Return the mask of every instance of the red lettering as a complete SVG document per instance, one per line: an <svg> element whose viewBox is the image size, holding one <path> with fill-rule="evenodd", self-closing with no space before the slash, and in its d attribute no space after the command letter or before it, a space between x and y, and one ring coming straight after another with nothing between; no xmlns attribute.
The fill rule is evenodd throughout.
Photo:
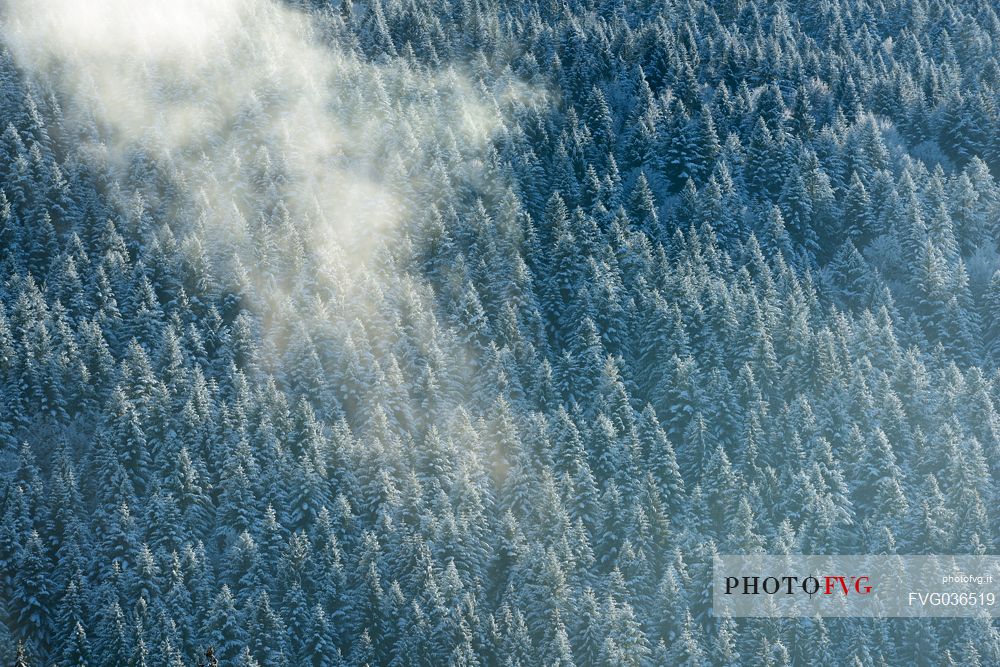
<svg viewBox="0 0 1000 667"><path fill-rule="evenodd" d="M824 594L829 595L833 594L836 589L835 585L839 582L841 588L846 596L847 588L847 584L843 576L828 576L830 575L824 577L825 585Z"/></svg>

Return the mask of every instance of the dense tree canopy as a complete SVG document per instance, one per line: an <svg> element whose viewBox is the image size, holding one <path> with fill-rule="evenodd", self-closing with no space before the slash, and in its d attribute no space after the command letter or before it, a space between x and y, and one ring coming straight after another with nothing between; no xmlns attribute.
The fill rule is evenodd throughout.
<svg viewBox="0 0 1000 667"><path fill-rule="evenodd" d="M398 209L393 226L365 226L365 210L352 211L361 231L323 236L325 202L309 205L272 117L285 103L266 78L239 100L238 121L185 153L160 150L155 122L123 160L114 159L115 128L84 112L88 103L28 71L6 50L0 58L0 577L0 663L23 665L368 665L999 664L1000 636L993 622L830 619L719 619L710 614L709 574L714 553L994 553L1000 544L1000 254L1000 18L989 3L955 0L559 2L316 1L291 2L344 63L332 106L347 128L366 137L365 155L342 154L337 169L356 160ZM486 142L474 141L453 105L465 86L496 119ZM224 209L241 240L229 242L217 216ZM167 78L158 94L183 98ZM211 165L254 158L221 171Z"/></svg>

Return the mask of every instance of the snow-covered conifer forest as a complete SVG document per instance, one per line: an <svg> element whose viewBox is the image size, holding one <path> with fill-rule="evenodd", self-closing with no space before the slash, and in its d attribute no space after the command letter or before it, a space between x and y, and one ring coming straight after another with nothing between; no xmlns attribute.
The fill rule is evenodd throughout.
<svg viewBox="0 0 1000 667"><path fill-rule="evenodd" d="M335 666L1000 665L1000 633L989 619L719 619L711 613L710 570L714 553L994 554L1000 544L1000 253L1000 18L993 3L975 0L212 0L5 0L0 30L0 664L33 667Z"/></svg>

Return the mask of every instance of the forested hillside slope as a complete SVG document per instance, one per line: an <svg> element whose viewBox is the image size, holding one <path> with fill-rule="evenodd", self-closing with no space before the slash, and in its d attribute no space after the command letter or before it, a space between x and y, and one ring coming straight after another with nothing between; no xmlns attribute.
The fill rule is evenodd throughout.
<svg viewBox="0 0 1000 667"><path fill-rule="evenodd" d="M999 629L988 620L720 619L710 613L713 553L996 553L1000 526L1000 254L1000 18L989 2L956 0L370 1L182 0L129 15L121 0L10 0L3 6L0 112L0 664L194 667L211 646L220 666L459 665L1000 665Z"/></svg>

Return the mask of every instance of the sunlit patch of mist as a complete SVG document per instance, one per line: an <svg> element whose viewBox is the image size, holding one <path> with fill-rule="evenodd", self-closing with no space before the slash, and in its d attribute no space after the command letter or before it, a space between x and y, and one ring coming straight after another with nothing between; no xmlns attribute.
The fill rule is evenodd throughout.
<svg viewBox="0 0 1000 667"><path fill-rule="evenodd" d="M411 191L420 192L433 151L454 150L471 157L480 152L503 122L496 97L504 104L526 97L527 90L509 85L492 97L451 68L438 72L415 71L398 58L376 65L322 43L308 16L270 0L175 0L165 3L148 0L7 0L3 36L17 62L37 80L69 98L64 111L83 141L96 130L121 181L136 185L156 211L166 208L173 225L187 218L200 219L219 259L248 241L246 226L288 215L315 237L303 240L313 249L343 243L354 262L369 255L381 233L398 225L403 212L398 193L386 186L387 170L405 170ZM144 181L154 176L131 163L137 149L157 162L156 174L174 187ZM181 195L167 198L164 192L176 190Z"/></svg>
<svg viewBox="0 0 1000 667"><path fill-rule="evenodd" d="M147 218L154 237L168 226L182 249L202 254L220 281L250 283L261 317L272 369L283 366L291 347L311 338L317 349L371 346L367 379L375 383L396 364L390 332L395 323L386 315L408 289L425 308L433 308L433 296L390 275L375 281L370 265L395 252L395 231L451 194L441 187L442 168L463 193L504 189L487 158L489 143L503 128L511 106L545 104L545 93L503 74L486 85L452 64L433 70L413 66L397 56L372 63L329 37L340 19L328 14L329 25L317 26L310 17L271 0L6 0L1 36L17 62L38 87L53 92L62 104L66 130L83 155L110 174L119 208ZM466 359L470 351L458 348L431 325L419 328L421 355ZM296 295L305 281L321 284L324 303L301 303Z"/></svg>

